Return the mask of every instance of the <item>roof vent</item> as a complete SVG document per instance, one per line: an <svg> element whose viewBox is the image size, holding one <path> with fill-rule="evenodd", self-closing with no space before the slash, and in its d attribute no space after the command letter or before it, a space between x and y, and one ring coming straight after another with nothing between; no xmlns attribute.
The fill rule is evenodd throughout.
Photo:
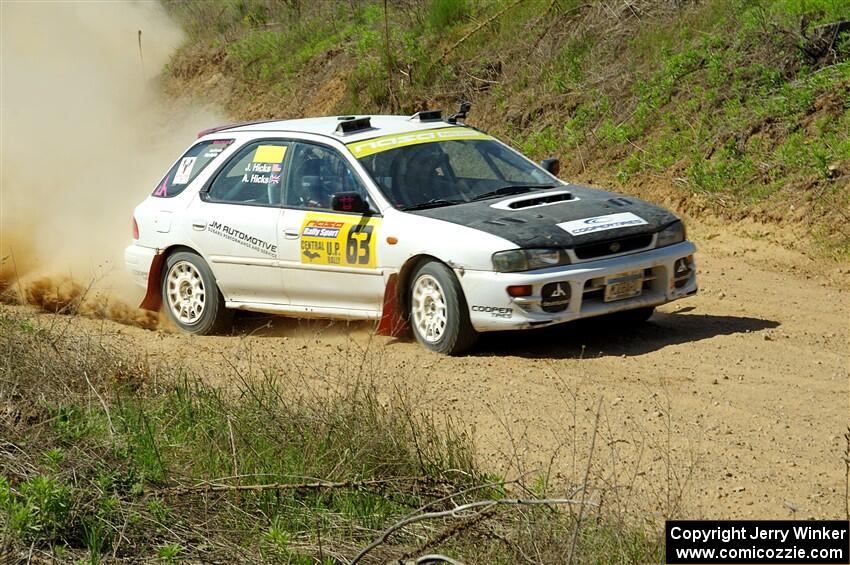
<svg viewBox="0 0 850 565"><path fill-rule="evenodd" d="M443 110L424 110L416 113L410 117L410 121L428 122L431 121L441 121L442 119Z"/></svg>
<svg viewBox="0 0 850 565"><path fill-rule="evenodd" d="M359 118L341 119L335 131L335 134L340 135L346 135L357 132L372 129L370 117Z"/></svg>

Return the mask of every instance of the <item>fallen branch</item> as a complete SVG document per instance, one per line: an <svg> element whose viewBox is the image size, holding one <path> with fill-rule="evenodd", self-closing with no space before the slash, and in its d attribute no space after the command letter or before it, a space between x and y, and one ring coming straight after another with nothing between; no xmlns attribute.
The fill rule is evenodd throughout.
<svg viewBox="0 0 850 565"><path fill-rule="evenodd" d="M394 524L385 530L382 535L365 548L351 561L351 565L355 565L369 553L376 548L387 541L391 534L407 525L426 520L448 517L455 518L473 518L487 510L500 505L509 505L513 506L526 505L547 505L558 504L595 505L595 503L570 499L499 499L497 500L482 500L458 506L449 510L432 512L420 514L406 518ZM477 512L469 512L477 509L482 509Z"/></svg>
<svg viewBox="0 0 850 565"><path fill-rule="evenodd" d="M404 561L397 562L401 565L423 565L433 563L447 563L450 565L464 565L463 563L447 556L439 554L428 554L420 557L414 560Z"/></svg>
<svg viewBox="0 0 850 565"><path fill-rule="evenodd" d="M355 480L335 482L318 480L320 481L296 483L275 483L244 485L238 484L234 485L208 482L191 485L182 485L163 489L157 492L168 495L181 495L197 493L250 491L257 492L276 490L280 491L297 490L346 489L359 489L373 487L382 487L390 484L405 483L434 484L444 482L438 479L419 477L397 477L399 478Z"/></svg>
<svg viewBox="0 0 850 565"><path fill-rule="evenodd" d="M493 508L479 512L470 518L461 522L453 524L419 546L416 550L410 551L398 558L401 563L402 561L424 553L424 551L430 547L434 547L438 545L485 520L493 514L494 510Z"/></svg>

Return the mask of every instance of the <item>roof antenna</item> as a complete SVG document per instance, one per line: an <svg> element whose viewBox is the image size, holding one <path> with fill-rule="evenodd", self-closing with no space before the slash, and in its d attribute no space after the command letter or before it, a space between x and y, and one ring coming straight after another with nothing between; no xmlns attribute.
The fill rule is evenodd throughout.
<svg viewBox="0 0 850 565"><path fill-rule="evenodd" d="M460 106L458 112L450 116L447 120L448 123L456 124L460 120L466 120L467 114L471 109L471 103L468 101L461 101Z"/></svg>

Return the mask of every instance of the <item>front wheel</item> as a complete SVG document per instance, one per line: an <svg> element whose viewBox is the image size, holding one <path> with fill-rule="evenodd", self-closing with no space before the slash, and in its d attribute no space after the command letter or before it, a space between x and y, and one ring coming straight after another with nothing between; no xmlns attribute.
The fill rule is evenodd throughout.
<svg viewBox="0 0 850 565"><path fill-rule="evenodd" d="M213 274L203 259L195 253L187 252L178 252L168 257L162 283L162 292L163 302L169 317L178 327L186 332L203 335L215 333L221 333L229 328L232 320L232 313L225 308L224 299L216 284Z"/></svg>
<svg viewBox="0 0 850 565"><path fill-rule="evenodd" d="M411 278L409 290L409 308L411 327L418 342L430 350L449 355L457 354L471 347L477 340L478 334L472 326L469 317L469 311L459 283L453 272L443 264L435 261L429 261L420 266Z"/></svg>

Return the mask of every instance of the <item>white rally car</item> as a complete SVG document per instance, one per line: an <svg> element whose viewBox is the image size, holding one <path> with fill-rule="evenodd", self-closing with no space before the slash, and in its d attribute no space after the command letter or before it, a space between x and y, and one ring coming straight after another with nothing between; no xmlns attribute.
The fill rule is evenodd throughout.
<svg viewBox="0 0 850 565"><path fill-rule="evenodd" d="M158 310L163 303L170 318L185 331L201 334L225 330L235 309L308 317L379 320L378 333L397 335L411 329L418 342L435 352L456 353L472 345L479 332L531 328L618 312L623 319L646 320L656 306L697 292L692 242L687 241L683 223L669 212L633 197L562 182L557 177L557 159L538 165L487 134L460 122L464 109L446 120L438 110L409 116L334 117L241 124L204 131L133 214L134 243L125 250L125 262L133 277L148 290L141 307Z"/></svg>

